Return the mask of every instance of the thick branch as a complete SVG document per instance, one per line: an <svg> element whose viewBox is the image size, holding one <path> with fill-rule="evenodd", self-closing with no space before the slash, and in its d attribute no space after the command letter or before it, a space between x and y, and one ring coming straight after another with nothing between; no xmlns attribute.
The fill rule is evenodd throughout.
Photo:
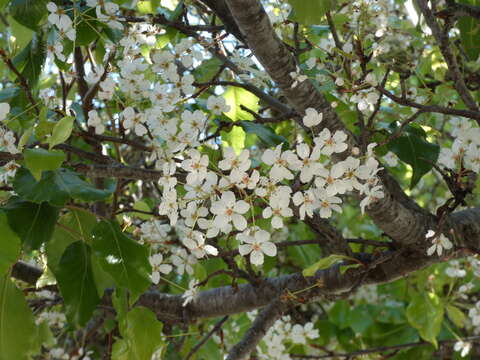
<svg viewBox="0 0 480 360"><path fill-rule="evenodd" d="M454 240L455 249L445 257L427 256L425 248L406 249L395 252L384 252L379 255L365 254L357 254L359 259L365 266L340 273L340 265L333 266L327 269L318 271L313 277L306 278L300 273L296 273L262 280L259 285L243 284L237 287L225 286L201 292L184 308L182 295L172 295L151 291L143 294L135 304L147 307L156 313L159 319L166 322L175 323L194 320L198 318L210 318L251 311L268 305L271 301L285 294L291 294L290 299L301 304L335 296L344 296L350 294L351 290L363 285L390 282L430 265L454 258L458 258L473 253L480 253L480 207L456 212L449 216L445 223L452 231L443 230ZM35 271L32 276L13 272L13 276L17 277L30 283L34 283L38 277L39 271ZM108 293L102 301L107 304L112 303Z"/></svg>

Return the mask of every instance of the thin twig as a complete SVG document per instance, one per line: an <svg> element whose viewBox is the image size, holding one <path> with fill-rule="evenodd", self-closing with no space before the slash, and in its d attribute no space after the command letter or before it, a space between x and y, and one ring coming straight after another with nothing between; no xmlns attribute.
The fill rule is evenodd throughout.
<svg viewBox="0 0 480 360"><path fill-rule="evenodd" d="M229 316L227 315L217 322L216 324L210 332L196 345L195 345L186 357L185 360L189 360L208 340L214 333L220 330L224 323L228 320Z"/></svg>

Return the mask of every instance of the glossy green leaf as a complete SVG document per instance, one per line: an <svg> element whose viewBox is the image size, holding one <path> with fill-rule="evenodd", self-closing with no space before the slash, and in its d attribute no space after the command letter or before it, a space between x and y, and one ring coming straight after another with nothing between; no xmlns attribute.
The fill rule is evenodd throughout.
<svg viewBox="0 0 480 360"><path fill-rule="evenodd" d="M461 328L465 326L466 321L467 317L464 312L457 307L453 305L450 304L446 306L446 308L447 314L450 319L457 327Z"/></svg>
<svg viewBox="0 0 480 360"><path fill-rule="evenodd" d="M61 151L57 150L48 150L40 148L36 148L32 149L26 149L24 152L24 157L25 165L30 171L34 178L38 181L41 179L42 173L44 171L55 170L59 168L65 160L66 158L65 154Z"/></svg>
<svg viewBox="0 0 480 360"><path fill-rule="evenodd" d="M328 314L328 318L330 321L341 329L344 329L350 326L350 306L347 301L343 300L335 302L334 306L329 310Z"/></svg>
<svg viewBox="0 0 480 360"><path fill-rule="evenodd" d="M427 294L418 294L412 299L406 311L407 318L410 324L419 331L420 336L426 341L430 342L437 348L437 342L436 337L440 332L444 314L444 307L441 301L437 295L433 293L429 293Z"/></svg>
<svg viewBox="0 0 480 360"><path fill-rule="evenodd" d="M207 82L211 80L218 71L222 63L218 58L214 57L213 58L203 61L202 64L194 69L193 74L197 82Z"/></svg>
<svg viewBox="0 0 480 360"><path fill-rule="evenodd" d="M246 135L244 131L241 127L234 126L231 130L227 132L225 131L221 131L222 146L227 147L229 146L233 148L237 154L243 150L245 146L245 141Z"/></svg>
<svg viewBox="0 0 480 360"><path fill-rule="evenodd" d="M46 16L48 12L46 6L49 0L12 0L10 3L10 13L13 18L21 24L33 30L37 30L38 26L42 19Z"/></svg>
<svg viewBox="0 0 480 360"><path fill-rule="evenodd" d="M307 0L309 1L301 0L288 0L293 10L293 14L291 14L292 19L304 25L313 25L320 24L324 15L327 13L325 12L332 10L335 4L335 0Z"/></svg>
<svg viewBox="0 0 480 360"><path fill-rule="evenodd" d="M91 232L97 222L94 214L86 210L78 208L70 209L70 211L58 219L58 224L55 228L51 241L48 242L45 247L47 258L48 267L55 273L63 253L68 246L73 243L78 241L82 241L87 244L91 245L92 241Z"/></svg>
<svg viewBox="0 0 480 360"><path fill-rule="evenodd" d="M18 236L10 227L7 216L3 211L0 211L0 276L3 276L16 261L17 261L20 254L21 246L21 242Z"/></svg>
<svg viewBox="0 0 480 360"><path fill-rule="evenodd" d="M303 276L306 277L313 276L317 272L316 271L328 268L333 265L340 262L347 260L351 260L356 261L355 259L348 256L342 255L338 255L334 254L320 260L302 271Z"/></svg>
<svg viewBox="0 0 480 360"><path fill-rule="evenodd" d="M0 90L0 102L6 102L17 96L20 92L21 91L20 88L16 87L10 87Z"/></svg>
<svg viewBox="0 0 480 360"><path fill-rule="evenodd" d="M464 16L459 18L458 23L458 28L460 31L460 38L464 49L466 53L471 61L476 61L480 54L480 21L473 16ZM461 0L458 2L469 4L475 6L480 7L480 0Z"/></svg>
<svg viewBox="0 0 480 360"><path fill-rule="evenodd" d="M223 95L227 105L230 105L230 110L224 114L234 121L241 120L249 120L253 119L253 115L246 111L241 108L242 105L253 111L257 111L259 107L258 101L258 97L250 92L242 88L238 87L229 87Z"/></svg>
<svg viewBox="0 0 480 360"><path fill-rule="evenodd" d="M425 174L429 172L438 159L439 151L439 146L427 141L425 132L421 127L411 126L407 126L401 136L393 140L387 145L388 149L394 153L404 162L411 166L413 172L410 184L410 188L413 188Z"/></svg>
<svg viewBox="0 0 480 360"><path fill-rule="evenodd" d="M60 260L55 274L59 288L65 303L68 317L70 322L82 326L90 319L96 306L100 300L95 283L91 263L91 251L90 246L81 241L76 241L67 247Z"/></svg>
<svg viewBox="0 0 480 360"><path fill-rule="evenodd" d="M18 146L18 150L22 152L24 147L28 142L33 133L33 127L30 127L23 133L19 141Z"/></svg>
<svg viewBox="0 0 480 360"><path fill-rule="evenodd" d="M58 209L49 205L48 203L40 203L40 204L24 201L17 197L12 197L4 208L4 210L7 214L9 224L11 228L20 238L23 244L29 249L38 249L44 243L48 242L52 235L58 215Z"/></svg>
<svg viewBox="0 0 480 360"><path fill-rule="evenodd" d="M272 147L282 143L287 143L287 139L275 133L275 131L270 127L263 124L256 123L255 121L247 121L243 120L238 122L246 133L251 133L257 135L264 145L268 147Z"/></svg>
<svg viewBox="0 0 480 360"><path fill-rule="evenodd" d="M18 51L24 49L33 38L34 31L16 21L13 17L10 16L7 18L10 25L10 29L12 34L15 38L15 45Z"/></svg>
<svg viewBox="0 0 480 360"><path fill-rule="evenodd" d="M165 346L161 336L162 329L162 325L157 319L154 313L150 310L144 307L134 307L126 316L125 326L119 328L124 340L119 340L114 346L112 359L133 360L149 360L156 351Z"/></svg>
<svg viewBox="0 0 480 360"><path fill-rule="evenodd" d="M29 43L13 60L14 65L19 69L21 69L21 74L27 81L30 88L35 88L42 73L42 69L46 59L46 43L42 32L36 32Z"/></svg>
<svg viewBox="0 0 480 360"><path fill-rule="evenodd" d="M100 32L97 27L98 21L96 17L96 13L95 8L85 9L81 13L80 20L77 20L78 22L75 28L76 30L76 45L81 46L88 45L94 42L100 36Z"/></svg>
<svg viewBox="0 0 480 360"><path fill-rule="evenodd" d="M41 179L37 182L26 169L19 169L13 183L15 191L26 200L39 203L46 201L57 206L63 206L70 198L86 201L95 201L107 199L112 193L108 190L98 189L80 178L79 174L67 169L62 168L54 171L50 171L44 172Z"/></svg>
<svg viewBox="0 0 480 360"><path fill-rule="evenodd" d="M66 141L70 136L72 132L73 128L73 123L75 118L72 116L66 116L57 122L53 128L52 134L48 141L51 150L55 145L61 144Z"/></svg>
<svg viewBox="0 0 480 360"><path fill-rule="evenodd" d="M32 355L37 353L39 349L36 340L37 332L32 312L26 302L23 294L14 284L8 276L1 276L0 282L0 360L28 360L32 359Z"/></svg>
<svg viewBox="0 0 480 360"><path fill-rule="evenodd" d="M151 271L151 267L148 258L148 249L144 246L139 244L123 233L118 223L114 221L108 221L104 220L96 225L92 232L93 238L93 249L98 257L101 265L104 270L112 276L117 286L125 287L131 291L131 301L133 301L148 288L151 283L150 277Z"/></svg>

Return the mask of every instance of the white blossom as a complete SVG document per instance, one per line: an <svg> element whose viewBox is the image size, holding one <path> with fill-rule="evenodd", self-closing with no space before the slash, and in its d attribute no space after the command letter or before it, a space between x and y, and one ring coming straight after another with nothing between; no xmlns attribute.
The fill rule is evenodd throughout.
<svg viewBox="0 0 480 360"><path fill-rule="evenodd" d="M182 297L184 300L182 306L185 307L189 303L194 300L198 292L198 290L197 286L198 282L194 279L192 280L190 280L188 289L182 296Z"/></svg>
<svg viewBox="0 0 480 360"><path fill-rule="evenodd" d="M231 108L230 105L227 105L225 99L222 97L211 95L207 100L207 109L211 110L214 114L219 115L220 115L224 112L228 112Z"/></svg>
<svg viewBox="0 0 480 360"><path fill-rule="evenodd" d="M127 129L134 129L136 135L141 136L145 135L147 133L147 129L144 125L145 117L143 113L136 113L132 107L128 107L123 110L122 114L124 119L123 126Z"/></svg>
<svg viewBox="0 0 480 360"><path fill-rule="evenodd" d="M271 223L273 228L278 229L283 228L283 218L293 216L293 211L289 208L290 198L290 192L279 192L272 195L269 201L269 205L263 210L262 215L265 218L272 218Z"/></svg>
<svg viewBox="0 0 480 360"><path fill-rule="evenodd" d="M441 256L443 252L443 249L450 250L453 246L453 245L449 239L442 233L438 234L438 235L432 230L428 230L427 234L425 236L426 239L432 238L431 240L433 245L427 249L427 255L429 256L433 255L436 251L438 256Z"/></svg>
<svg viewBox="0 0 480 360"><path fill-rule="evenodd" d="M243 200L236 200L234 193L229 191L223 193L220 200L213 203L211 208L211 212L216 215L213 223L215 227L220 228L226 227L224 226L233 221L235 228L241 231L247 227L247 222L243 215L250 209L250 205Z"/></svg>
<svg viewBox="0 0 480 360"><path fill-rule="evenodd" d="M99 113L95 110L90 110L88 113L88 118L87 125L95 128L95 133L98 134L103 134L105 131L105 127L102 120L98 114Z"/></svg>
<svg viewBox="0 0 480 360"><path fill-rule="evenodd" d="M172 266L168 264L164 264L163 261L163 255L159 253L149 257L149 261L152 267L152 270L151 279L154 284L158 284L161 276L160 273L167 274L171 273L172 267Z"/></svg>
<svg viewBox="0 0 480 360"><path fill-rule="evenodd" d="M264 261L264 254L268 256L275 256L277 253L277 249L274 243L270 242L270 234L266 231L262 229L257 230L253 230L253 234L247 232L247 234L243 233L237 235L237 239L239 239L243 244L239 246L239 253L243 256L250 254L250 262L254 265L262 265Z"/></svg>

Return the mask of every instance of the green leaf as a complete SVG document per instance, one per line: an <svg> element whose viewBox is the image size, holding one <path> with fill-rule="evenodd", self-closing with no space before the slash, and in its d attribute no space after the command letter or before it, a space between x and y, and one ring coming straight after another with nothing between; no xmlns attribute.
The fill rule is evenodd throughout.
<svg viewBox="0 0 480 360"><path fill-rule="evenodd" d="M3 211L0 211L0 275L1 276L5 275L7 271L17 260L20 254L21 247L21 243L19 238L17 235L10 227L7 216Z"/></svg>
<svg viewBox="0 0 480 360"><path fill-rule="evenodd" d="M9 88L2 89L0 92L0 102L6 102L12 99L17 96L20 92L20 88L16 87L7 87Z"/></svg>
<svg viewBox="0 0 480 360"><path fill-rule="evenodd" d="M15 37L15 48L19 50L24 49L33 38L34 31L22 25L16 21L13 17L9 16L7 19L10 25L11 34Z"/></svg>
<svg viewBox="0 0 480 360"><path fill-rule="evenodd" d="M67 314L69 321L81 326L85 325L92 315L94 310L100 299L98 295L92 269L91 258L91 251L90 246L81 241L76 241L67 247L60 260L55 275L63 298L66 306Z"/></svg>
<svg viewBox="0 0 480 360"><path fill-rule="evenodd" d="M71 209L68 213L60 217L58 221L59 225L56 226L51 240L45 245L48 266L53 273L56 273L62 255L67 247L71 244L77 241L82 241L87 244L91 245L92 241L91 232L97 222L94 214L86 210L78 208Z"/></svg>
<svg viewBox="0 0 480 360"><path fill-rule="evenodd" d="M363 265L357 263L356 264L342 265L340 266L339 270L342 275L349 269L357 268Z"/></svg>
<svg viewBox="0 0 480 360"><path fill-rule="evenodd" d="M96 14L95 8L89 8L91 9L80 11L80 19L75 27L76 33L76 46L83 46L88 45L94 42L99 36L100 32L97 27L98 21Z"/></svg>
<svg viewBox="0 0 480 360"><path fill-rule="evenodd" d="M259 124L253 121L245 121L243 120L238 122L246 133L251 133L257 135L260 140L268 147L272 147L282 143L287 143L287 139L275 133L275 131L270 127L263 124Z"/></svg>
<svg viewBox="0 0 480 360"><path fill-rule="evenodd" d="M34 129L33 127L29 127L22 135L19 141L18 146L19 151L22 151L24 147L28 142L30 138L32 135Z"/></svg>
<svg viewBox="0 0 480 360"><path fill-rule="evenodd" d="M329 310L328 314L328 318L330 321L341 329L344 329L350 326L350 306L347 301L343 300L335 302L334 306Z"/></svg>
<svg viewBox="0 0 480 360"><path fill-rule="evenodd" d="M55 170L59 168L66 158L65 154L61 151L57 150L47 150L40 148L36 148L32 149L28 149L24 151L24 157L25 165L30 171L36 180L39 181L41 178L43 171Z"/></svg>
<svg viewBox="0 0 480 360"><path fill-rule="evenodd" d="M201 65L197 67L193 70L193 74L197 82L206 82L210 81L217 72L222 64L222 62L218 58L214 57L213 58L203 61Z"/></svg>
<svg viewBox="0 0 480 360"><path fill-rule="evenodd" d="M44 172L40 181L36 182L28 171L22 168L18 170L13 183L15 191L23 198L30 201L38 203L46 201L57 206L63 206L68 200L72 198L84 201L97 201L106 199L111 195L111 191L107 190L98 189L80 178L78 174L70 170L62 168L57 170Z"/></svg>
<svg viewBox="0 0 480 360"><path fill-rule="evenodd" d="M394 153L404 162L411 166L413 172L410 184L410 188L413 188L425 174L429 172L438 159L439 151L439 145L431 143L426 140L426 133L421 127L413 126L407 126L401 136L388 143L387 148Z"/></svg>
<svg viewBox="0 0 480 360"><path fill-rule="evenodd" d="M41 346L43 346L49 348L50 348L54 347L56 343L56 339L55 339L49 326L47 321L42 321L37 327L37 335L35 338L36 342L35 346L39 348L40 350Z"/></svg>
<svg viewBox="0 0 480 360"><path fill-rule="evenodd" d="M325 12L332 10L335 4L335 0L307 0L309 1L301 0L288 0L293 10L293 14L291 14L292 19L304 25L313 25L320 24L324 15L327 13Z"/></svg>
<svg viewBox="0 0 480 360"><path fill-rule="evenodd" d="M437 348L437 342L436 338L440 331L444 315L444 308L442 303L436 294L432 293L415 295L407 308L406 313L407 318L410 324L419 331L420 336L426 341L430 342Z"/></svg>
<svg viewBox="0 0 480 360"><path fill-rule="evenodd" d="M29 43L13 60L14 65L22 69L21 73L27 81L30 88L35 88L42 72L42 68L46 59L46 44L43 35L41 32L34 33L32 40Z"/></svg>
<svg viewBox="0 0 480 360"><path fill-rule="evenodd" d="M372 305L363 304L356 307L350 311L349 318L349 322L348 320L349 326L358 334L366 333L365 332L374 322L372 310L375 308Z"/></svg>
<svg viewBox="0 0 480 360"><path fill-rule="evenodd" d="M223 96L226 102L226 104L230 106L230 110L224 114L233 120L231 121L244 120L251 120L254 118L253 115L241 109L241 105L246 107L253 111L257 111L259 107L258 101L259 99L257 96L246 90L242 88L238 87L230 87L224 92Z"/></svg>
<svg viewBox="0 0 480 360"><path fill-rule="evenodd" d="M460 38L464 49L466 53L471 61L476 61L480 53L480 21L472 16L464 16L459 18L458 24L458 28L460 31ZM479 7L480 5L480 0L463 0L459 1L459 2L468 4Z"/></svg>
<svg viewBox="0 0 480 360"><path fill-rule="evenodd" d="M0 360L29 360L39 350L36 340L37 333L32 312L26 302L23 294L12 282L8 276L1 276L0 281Z"/></svg>
<svg viewBox="0 0 480 360"><path fill-rule="evenodd" d="M156 351L165 346L161 336L162 329L162 325L157 319L154 313L145 307L135 307L126 316L125 326L119 328L124 340L119 340L114 346L112 359L137 360L149 360Z"/></svg>
<svg viewBox="0 0 480 360"><path fill-rule="evenodd" d="M338 255L334 254L320 260L302 271L302 275L305 277L313 276L316 272L316 271L328 268L333 265L339 262L341 262L347 260L351 260L356 261L356 259L343 255Z"/></svg>
<svg viewBox="0 0 480 360"><path fill-rule="evenodd" d="M49 0L12 0L10 4L10 13L13 18L21 24L35 31L37 30L39 24L42 19L48 12L46 6Z"/></svg>
<svg viewBox="0 0 480 360"><path fill-rule="evenodd" d="M466 316L464 312L462 311L457 307L453 305L450 304L446 306L446 308L447 314L450 319L456 326L460 328L464 327L466 320Z"/></svg>
<svg viewBox="0 0 480 360"><path fill-rule="evenodd" d="M52 134L48 141L50 149L51 149L56 145L60 144L66 141L70 136L72 132L73 128L73 123L75 118L72 116L66 116L57 122L53 128Z"/></svg>
<svg viewBox="0 0 480 360"><path fill-rule="evenodd" d="M131 292L131 301L135 301L136 298L148 288L151 283L150 277L151 271L151 267L148 258L148 249L144 246L139 244L124 234L117 222L105 220L97 224L92 232L94 238L93 249L100 260L100 264L104 270L112 276L117 286L125 287Z"/></svg>
<svg viewBox="0 0 480 360"><path fill-rule="evenodd" d="M221 131L222 146L226 147L231 146L235 151L238 155L245 146L245 140L246 136L244 130L240 127L233 126L229 132Z"/></svg>
<svg viewBox="0 0 480 360"><path fill-rule="evenodd" d="M58 209L49 205L48 203L42 203L40 204L24 201L17 197L12 197L3 209L6 212L11 229L15 231L25 246L30 249L38 249L44 243L48 242L52 235L58 215Z"/></svg>

